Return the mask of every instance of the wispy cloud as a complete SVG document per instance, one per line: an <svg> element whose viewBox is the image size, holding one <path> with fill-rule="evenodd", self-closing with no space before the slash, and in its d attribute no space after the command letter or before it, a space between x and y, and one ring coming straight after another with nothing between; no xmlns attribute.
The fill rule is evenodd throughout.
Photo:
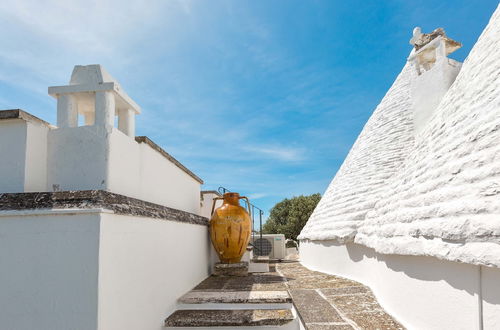
<svg viewBox="0 0 500 330"><path fill-rule="evenodd" d="M259 154L267 158L269 158L282 161L293 162L299 161L304 159L304 150L300 148L295 148L279 146L245 146L242 148L248 152Z"/></svg>
<svg viewBox="0 0 500 330"><path fill-rule="evenodd" d="M100 1L82 0L65 1L53 0L42 1L32 0L5 0L0 2L0 17L3 27L0 31L2 45L0 49L1 79L7 84L20 85L19 81L24 81L23 85L38 93L43 90L36 86L46 86L57 81L64 82L68 79L68 73L74 64L84 64L103 63L112 68L127 67L135 68L146 56L135 47L146 37L154 33L159 24L166 26L180 18L178 14L189 10L189 4L185 1L166 1L156 0L148 1L147 6L143 1L131 0L126 2L115 0ZM22 75L24 79L9 79L9 76Z"/></svg>
<svg viewBox="0 0 500 330"><path fill-rule="evenodd" d="M269 194L267 193L252 193L254 194L249 194L247 197L251 200L256 200L269 196Z"/></svg>

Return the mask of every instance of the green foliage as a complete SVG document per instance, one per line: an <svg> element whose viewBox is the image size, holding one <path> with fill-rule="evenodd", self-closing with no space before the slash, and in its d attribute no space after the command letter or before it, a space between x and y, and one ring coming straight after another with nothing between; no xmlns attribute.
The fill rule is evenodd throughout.
<svg viewBox="0 0 500 330"><path fill-rule="evenodd" d="M269 218L263 226L263 233L268 234L284 234L287 239L297 240L297 237L309 218L322 196L318 193L308 196L303 196L303 195L289 199L285 199L277 204L271 209Z"/></svg>

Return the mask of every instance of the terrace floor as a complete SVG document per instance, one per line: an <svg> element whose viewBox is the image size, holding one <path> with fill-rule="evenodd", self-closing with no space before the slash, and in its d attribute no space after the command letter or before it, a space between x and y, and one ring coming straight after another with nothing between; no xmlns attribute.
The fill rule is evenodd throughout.
<svg viewBox="0 0 500 330"><path fill-rule="evenodd" d="M306 330L385 329L405 329L382 309L369 288L357 282L343 278L309 270L296 261L285 261L281 263L271 263L269 273L254 273L246 277L222 277L210 276L198 285L179 300L179 304L219 304L238 303L247 306L256 306L246 311L221 311L179 310L167 319L166 326L188 326L188 319L195 320L197 324L205 326L234 326L241 324L241 317L238 313L246 312L248 316L242 325L279 324L289 322L291 315L284 307L273 312L257 309L265 304L286 305L292 302Z"/></svg>
<svg viewBox="0 0 500 330"><path fill-rule="evenodd" d="M313 330L378 329L405 329L388 314L379 304L369 288L357 282L343 278L314 271L307 269L298 262L276 264L277 271L286 278L286 286L292 298L295 307L306 329Z"/></svg>

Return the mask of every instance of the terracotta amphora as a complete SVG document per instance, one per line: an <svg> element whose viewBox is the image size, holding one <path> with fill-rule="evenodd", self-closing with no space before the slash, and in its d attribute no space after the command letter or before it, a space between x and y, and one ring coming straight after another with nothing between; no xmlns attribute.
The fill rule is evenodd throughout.
<svg viewBox="0 0 500 330"><path fill-rule="evenodd" d="M210 234L212 243L222 263L239 263L246 250L250 238L251 230L250 205L247 197L240 197L238 193L228 192L223 195L223 198L218 198L214 199L212 209L212 216L210 222ZM248 213L239 203L239 199L245 199L247 202ZM213 212L216 201L222 199L224 204Z"/></svg>

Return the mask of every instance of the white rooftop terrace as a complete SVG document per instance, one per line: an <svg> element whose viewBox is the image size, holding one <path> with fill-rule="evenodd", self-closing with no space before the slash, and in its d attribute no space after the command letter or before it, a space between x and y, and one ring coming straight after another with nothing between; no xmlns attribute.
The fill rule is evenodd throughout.
<svg viewBox="0 0 500 330"><path fill-rule="evenodd" d="M141 114L141 109L124 90L116 79L111 76L101 65L74 66L68 85L49 87L48 91L50 95L57 99L57 126L51 125L21 110L12 110L0 112L0 149L5 156L0 162L4 175L0 175L0 193L52 191L103 190L182 210L200 215L200 195L202 180L159 146L146 137L136 137L135 128L136 115ZM83 116L84 121L79 121L79 116ZM115 128L115 118L119 119Z"/></svg>

